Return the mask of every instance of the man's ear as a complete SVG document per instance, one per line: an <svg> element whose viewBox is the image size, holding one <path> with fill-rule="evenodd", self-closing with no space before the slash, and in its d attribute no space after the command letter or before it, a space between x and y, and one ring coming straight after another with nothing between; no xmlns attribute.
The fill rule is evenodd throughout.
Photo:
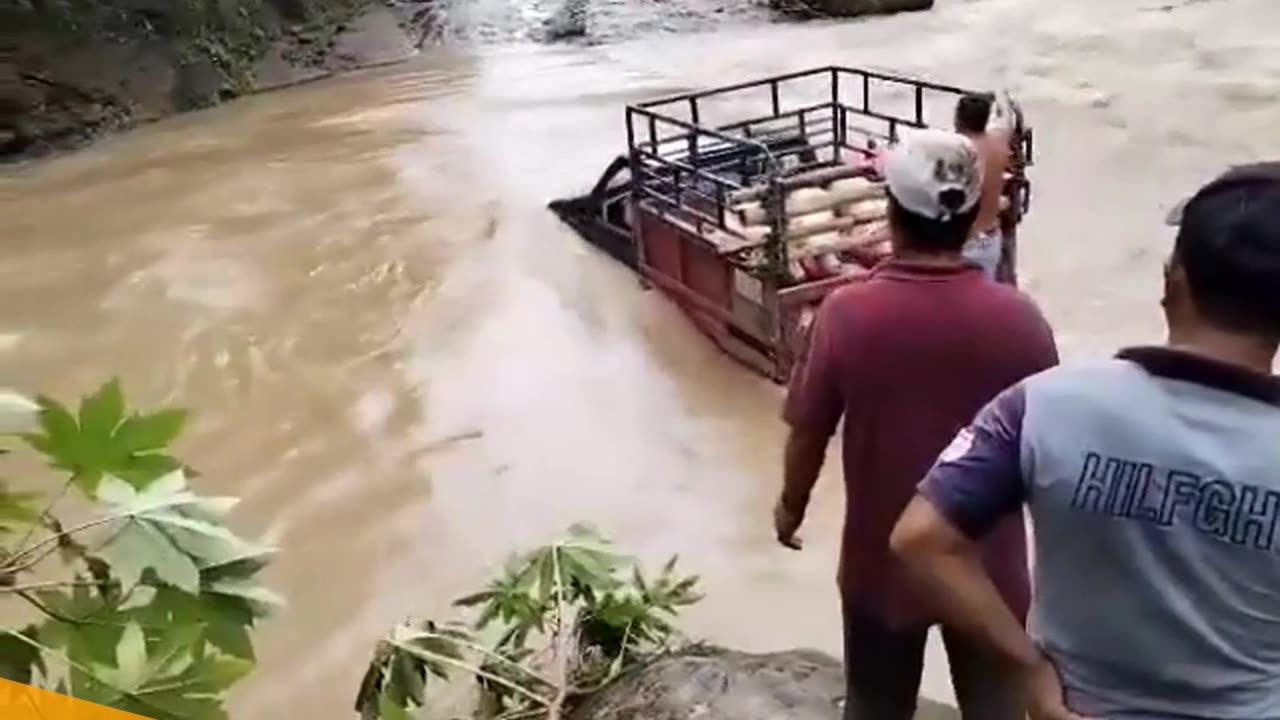
<svg viewBox="0 0 1280 720"><path fill-rule="evenodd" d="M1161 304L1166 311L1171 309L1187 297L1187 280L1184 267L1175 253L1169 256L1164 265L1163 272L1163 292Z"/></svg>

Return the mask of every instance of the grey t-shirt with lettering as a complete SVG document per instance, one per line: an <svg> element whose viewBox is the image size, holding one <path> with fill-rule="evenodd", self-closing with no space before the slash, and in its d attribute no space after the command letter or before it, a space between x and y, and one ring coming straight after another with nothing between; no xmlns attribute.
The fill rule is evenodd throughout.
<svg viewBox="0 0 1280 720"><path fill-rule="evenodd" d="M1272 378L1165 348L1136 348L1098 365L1056 368L1032 377L999 396L956 438L921 485L920 492L959 528L976 538L999 519L1026 506L1031 514L1034 547L1033 598L1027 630L1058 666L1071 710L1107 720L1280 720L1280 385Z"/></svg>

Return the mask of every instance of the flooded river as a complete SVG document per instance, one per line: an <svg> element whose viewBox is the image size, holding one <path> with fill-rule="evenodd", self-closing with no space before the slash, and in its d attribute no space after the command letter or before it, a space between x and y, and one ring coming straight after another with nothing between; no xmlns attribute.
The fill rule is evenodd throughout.
<svg viewBox="0 0 1280 720"><path fill-rule="evenodd" d="M723 358L657 294L643 292L625 270L584 245L543 208L549 198L586 189L623 142L621 105L656 95L827 63L882 65L961 84L1013 87L1037 126L1036 196L1021 250L1023 279L1055 323L1067 358L1103 355L1122 343L1158 339L1159 270L1171 236L1159 221L1176 197L1230 161L1279 154L1280 4L1272 0L1076 0L940 0L935 12L849 24L770 25L732 14L713 34L649 32L607 43L553 46L524 42L452 42L404 65L267 95L147 127L81 153L0 174L0 383L71 396L118 372L139 402L175 402L198 411L182 452L205 473L203 488L244 497L235 522L284 548L270 579L292 606L261 633L261 669L234 697L235 718L345 718L374 638L406 613L445 613L449 599L474 587L507 554L587 518L647 561L675 552L704 576L708 599L687 616L691 633L749 650L812 646L839 653L839 628L833 576L842 490L831 472L820 485L801 554L775 548L768 512L780 482L780 390ZM926 694L949 698L943 667L934 663Z"/></svg>

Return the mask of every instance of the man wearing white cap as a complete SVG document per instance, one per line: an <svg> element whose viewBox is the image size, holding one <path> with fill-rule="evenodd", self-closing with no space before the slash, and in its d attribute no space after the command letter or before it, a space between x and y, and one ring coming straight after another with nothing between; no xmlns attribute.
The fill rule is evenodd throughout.
<svg viewBox="0 0 1280 720"><path fill-rule="evenodd" d="M830 440L842 418L846 511L838 576L842 600L847 681L846 720L910 720L916 708L927 630L939 619L935 601L914 582L888 548L891 530L935 459L981 407L1007 387L1058 362L1050 328L1034 304L1014 288L992 282L961 253L978 212L983 177L981 157L971 141L953 132L925 130L909 134L889 152L885 166L894 257L874 269L867 281L851 285L830 296L819 310L807 356L791 379L784 415L789 427L784 486L774 512L778 542L795 550L801 546L796 536ZM945 626L942 630L958 700L966 720L1022 720L1024 712L1016 678L999 670L1010 665L987 646ZM1024 529L1020 518L1009 516L982 538L984 566L1013 614L1024 617L1029 596Z"/></svg>

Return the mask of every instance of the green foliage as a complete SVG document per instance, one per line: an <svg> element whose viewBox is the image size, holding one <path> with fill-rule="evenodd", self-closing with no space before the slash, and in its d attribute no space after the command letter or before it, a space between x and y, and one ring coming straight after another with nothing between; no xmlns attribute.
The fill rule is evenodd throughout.
<svg viewBox="0 0 1280 720"><path fill-rule="evenodd" d="M0 1L0 26L26 30L72 46L90 42L132 44L158 41L169 44L182 63L208 62L220 72L232 90L246 90L252 78L252 67L266 49L273 33L278 29L277 17L295 23L326 17L336 11L341 18L349 15L351 7L361 5L367 0L19 0L8 5Z"/></svg>
<svg viewBox="0 0 1280 720"><path fill-rule="evenodd" d="M126 418L123 396L118 381L112 381L81 402L77 417L54 399L39 397L41 433L26 435L27 443L50 459L52 467L71 473L73 481L84 493L93 494L102 478L108 474L126 481L134 487L142 487L179 468L181 464L163 451L180 433L186 417L185 411L166 410L150 414L135 414Z"/></svg>
<svg viewBox="0 0 1280 720"><path fill-rule="evenodd" d="M35 641L40 628L34 626L30 626L0 636L0 678L21 683L30 683L33 672L44 672L41 653Z"/></svg>
<svg viewBox="0 0 1280 720"><path fill-rule="evenodd" d="M4 482L0 480L0 536L25 530L35 524L39 520L40 514L39 502L44 496L39 493L26 493L10 492Z"/></svg>
<svg viewBox="0 0 1280 720"><path fill-rule="evenodd" d="M623 670L667 649L677 634L673 622L681 609L698 601L696 576L679 576L674 556L654 578L647 578L637 564L624 573L625 559L589 527L573 526L565 539L512 559L483 591L457 599L454 605L479 611L470 629L459 624L438 625L432 621L403 623L379 644L357 696L356 708L364 720L398 720L426 703L429 686L452 679L456 671L474 678L481 692L480 715L488 717L557 717L566 703L616 677ZM487 631L497 638L486 645L479 636Z"/></svg>
<svg viewBox="0 0 1280 720"><path fill-rule="evenodd" d="M189 471L167 450L183 428L185 412L168 409L150 413L129 412L119 383L112 380L80 403L75 413L49 397L24 406L12 393L0 393L0 436L21 439L62 476L49 492L19 493L0 490L0 602L21 602L39 612L43 620L25 628L0 627L0 675L160 720L213 720L227 717L222 705L227 690L254 666L250 629L283 601L256 582L275 551L239 538L223 524L236 499L197 496L187 485ZM70 491L93 503L93 517L67 528L58 516L58 505Z"/></svg>

